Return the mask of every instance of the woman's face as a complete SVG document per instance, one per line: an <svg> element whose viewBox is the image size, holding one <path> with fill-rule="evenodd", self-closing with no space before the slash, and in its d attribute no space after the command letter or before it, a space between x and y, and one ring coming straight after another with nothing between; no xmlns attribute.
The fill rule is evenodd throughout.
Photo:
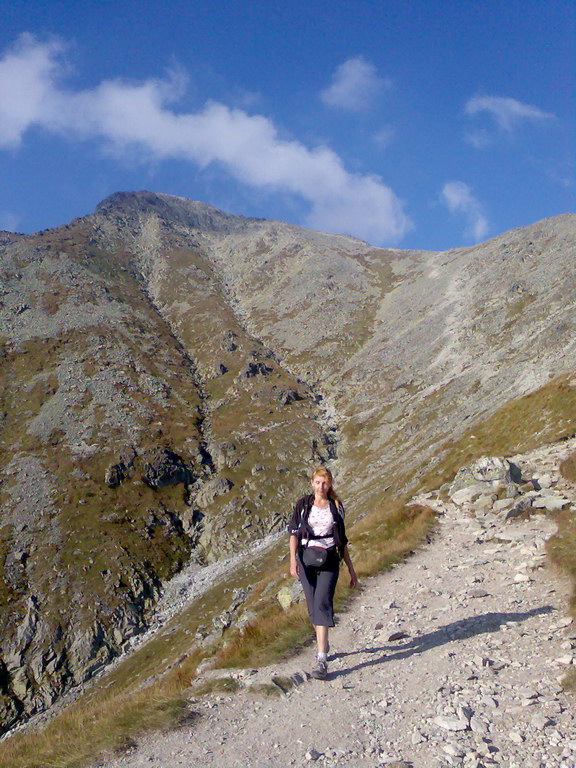
<svg viewBox="0 0 576 768"><path fill-rule="evenodd" d="M327 477L323 475L319 474L314 476L311 482L315 494L319 497L323 498L327 497L328 492L330 488L330 483Z"/></svg>

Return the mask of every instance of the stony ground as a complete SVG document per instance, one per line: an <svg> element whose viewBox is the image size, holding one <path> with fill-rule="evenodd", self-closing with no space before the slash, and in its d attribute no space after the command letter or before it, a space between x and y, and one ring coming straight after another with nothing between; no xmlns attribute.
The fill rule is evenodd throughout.
<svg viewBox="0 0 576 768"><path fill-rule="evenodd" d="M574 695L563 692L559 681L576 656L576 627L566 615L567 586L547 565L543 546L556 527L550 518L538 513L528 520L507 522L492 513L471 518L469 506L431 500L439 512L439 529L432 543L403 564L384 575L365 581L359 598L331 633L332 653L327 681L305 679L314 659L312 650L272 669L234 673L245 684L301 672L302 682L280 698L256 696L245 688L231 696L214 694L190 700L196 719L189 726L164 734L150 734L126 754L99 765L108 768L212 768L278 768L311 765L369 768L382 765L421 768L460 766L467 768L574 768L576 764L576 711ZM525 475L551 475L554 494L575 499L575 490L557 476L557 461L576 447L566 442L520 458Z"/></svg>

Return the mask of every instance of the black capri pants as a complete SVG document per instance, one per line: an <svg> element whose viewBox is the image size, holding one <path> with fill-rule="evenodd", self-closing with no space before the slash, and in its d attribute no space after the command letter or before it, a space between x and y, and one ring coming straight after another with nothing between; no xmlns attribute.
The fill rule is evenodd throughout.
<svg viewBox="0 0 576 768"><path fill-rule="evenodd" d="M339 574L339 559L336 549L330 550L325 565L321 568L308 567L303 564L300 552L298 555L299 577L306 598L309 616L313 625L331 627L335 626L333 612L333 599Z"/></svg>

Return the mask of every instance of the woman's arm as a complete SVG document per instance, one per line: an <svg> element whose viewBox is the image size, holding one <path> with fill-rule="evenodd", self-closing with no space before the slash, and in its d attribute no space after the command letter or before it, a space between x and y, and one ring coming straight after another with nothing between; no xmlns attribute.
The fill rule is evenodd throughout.
<svg viewBox="0 0 576 768"><path fill-rule="evenodd" d="M295 578L299 578L299 568L297 559L296 555L298 546L298 538L294 535L290 535L290 575Z"/></svg>
<svg viewBox="0 0 576 768"><path fill-rule="evenodd" d="M347 566L349 571L350 577L350 587L353 588L358 584L358 579L354 569L352 561L349 552L347 544L343 550L343 559Z"/></svg>

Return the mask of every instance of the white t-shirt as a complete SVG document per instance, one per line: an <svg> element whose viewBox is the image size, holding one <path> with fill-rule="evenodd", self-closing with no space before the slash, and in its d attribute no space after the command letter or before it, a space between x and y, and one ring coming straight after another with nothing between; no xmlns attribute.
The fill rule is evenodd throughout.
<svg viewBox="0 0 576 768"><path fill-rule="evenodd" d="M333 535L334 522L332 513L329 505L323 508L313 505L308 518L308 522L315 536L321 537L309 540L310 546L313 546L327 549L335 545L335 541ZM308 538L303 538L301 543L305 546L308 544Z"/></svg>

